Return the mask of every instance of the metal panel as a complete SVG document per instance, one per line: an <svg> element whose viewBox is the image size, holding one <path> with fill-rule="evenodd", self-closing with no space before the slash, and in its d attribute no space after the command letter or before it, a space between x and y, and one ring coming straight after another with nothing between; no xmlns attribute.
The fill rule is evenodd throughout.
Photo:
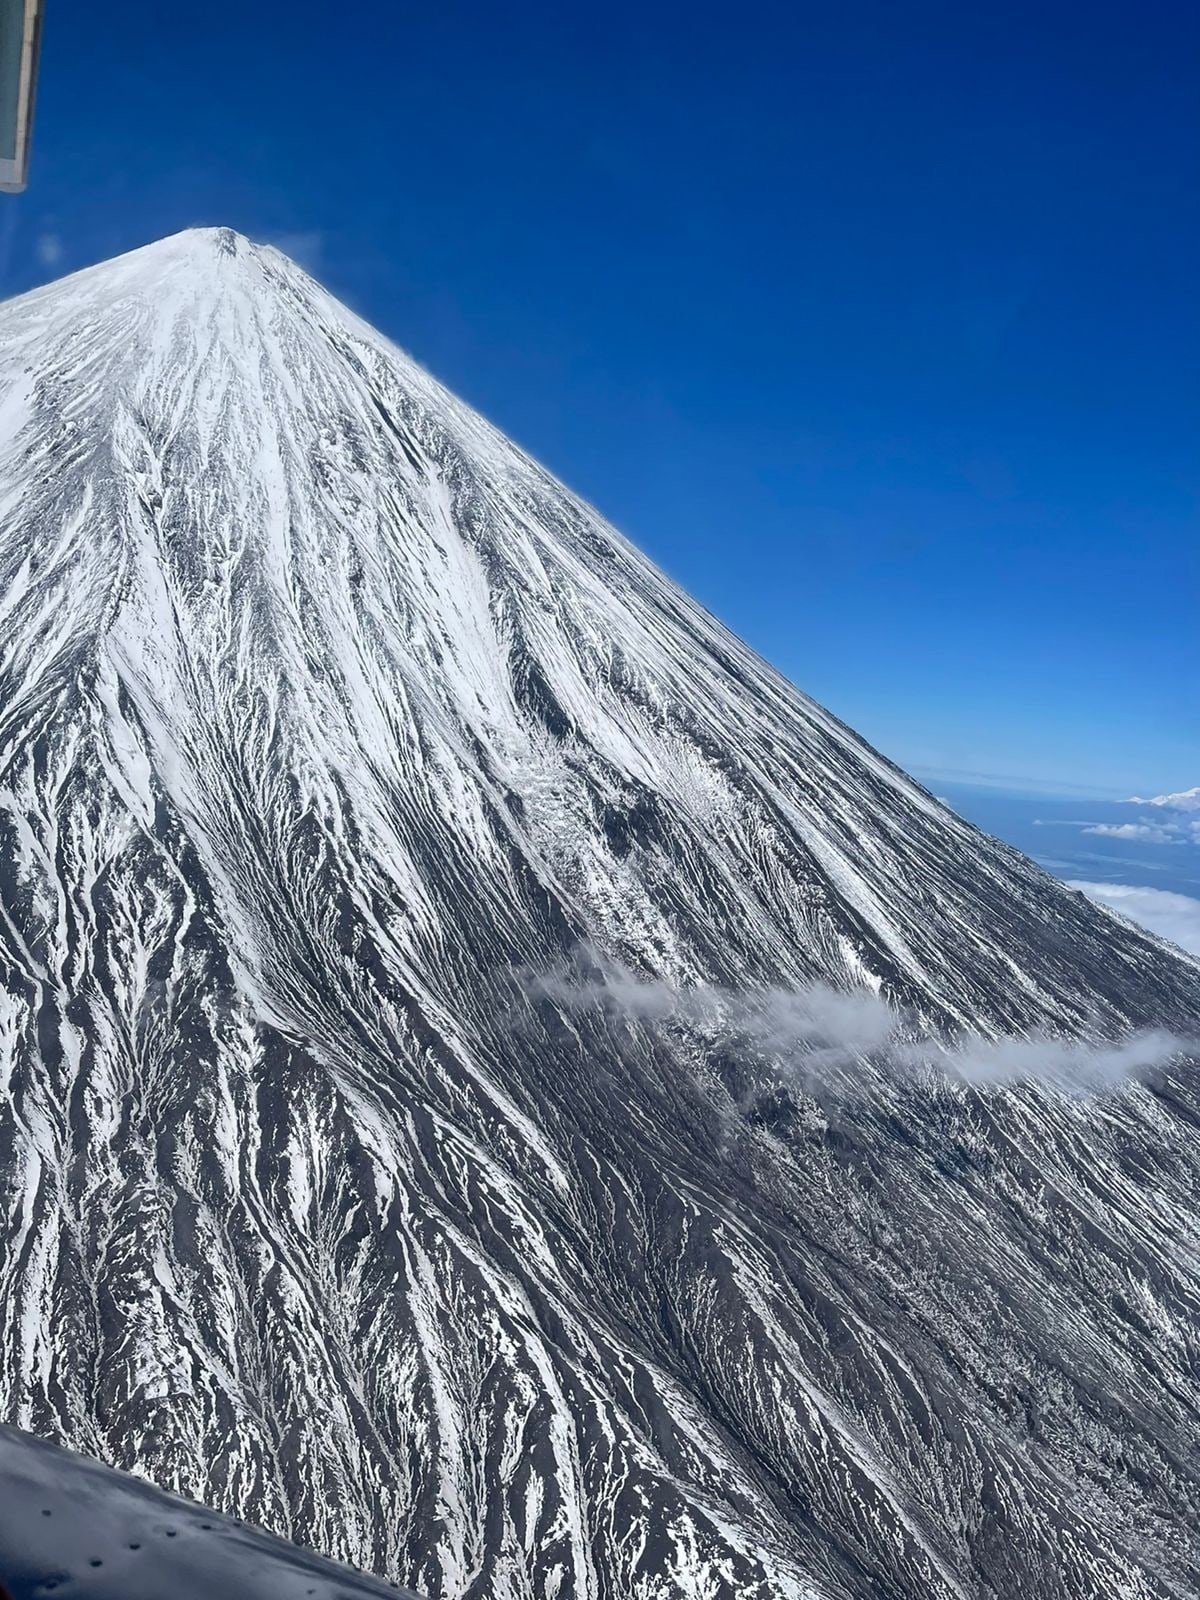
<svg viewBox="0 0 1200 1600"><path fill-rule="evenodd" d="M24 189L26 182L44 0L0 0L0 190L14 192Z"/></svg>

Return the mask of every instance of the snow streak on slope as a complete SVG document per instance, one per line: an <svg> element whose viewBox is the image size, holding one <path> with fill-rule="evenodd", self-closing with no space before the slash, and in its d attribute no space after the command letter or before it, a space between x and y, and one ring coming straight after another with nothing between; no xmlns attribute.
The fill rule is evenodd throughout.
<svg viewBox="0 0 1200 1600"><path fill-rule="evenodd" d="M1195 1030L1200 971L958 819L754 657L588 509L277 253L219 231L184 234L0 307L0 1208L0 1382L6 1416L436 1595L514 1600L1190 1594L1198 1577L1183 1529L1196 1508L1199 1103L1188 1063L1166 1064L1148 1085L1085 1103L1034 1086L985 1092L945 1081L896 1084L865 1059L853 1110L778 1081L762 1049L690 1021L571 1006L529 975L595 980L590 956L674 988L871 990L928 1031Z"/></svg>

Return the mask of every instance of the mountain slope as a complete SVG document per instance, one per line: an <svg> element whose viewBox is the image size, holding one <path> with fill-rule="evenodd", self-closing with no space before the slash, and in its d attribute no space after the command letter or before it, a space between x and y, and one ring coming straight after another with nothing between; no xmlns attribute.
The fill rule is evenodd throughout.
<svg viewBox="0 0 1200 1600"><path fill-rule="evenodd" d="M1187 1595L1198 1577L1183 1529L1196 1508L1199 1113L1191 1063L1167 1050L1146 1083L1091 1097L892 1070L853 1008L831 1023L827 987L887 1000L914 1036L1196 1028L1200 970L969 827L754 657L585 506L277 253L222 230L183 234L0 307L0 1157L3 1414L439 1597ZM827 1020L765 1031L752 994Z"/></svg>

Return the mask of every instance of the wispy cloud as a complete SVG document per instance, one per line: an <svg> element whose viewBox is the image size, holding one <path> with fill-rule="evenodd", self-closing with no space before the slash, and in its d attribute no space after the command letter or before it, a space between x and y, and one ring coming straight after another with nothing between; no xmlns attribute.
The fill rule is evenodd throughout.
<svg viewBox="0 0 1200 1600"><path fill-rule="evenodd" d="M1089 835L1139 841L1144 843L1170 845L1200 842L1200 818L1166 815L1148 819L1119 823L1083 819L1057 819L1035 818L1032 824L1037 827L1052 827L1075 828Z"/></svg>
<svg viewBox="0 0 1200 1600"><path fill-rule="evenodd" d="M1070 886L1085 893L1091 898L1193 954L1200 955L1200 900L1179 893L1137 886L1079 881L1073 881Z"/></svg>
<svg viewBox="0 0 1200 1600"><path fill-rule="evenodd" d="M322 264L327 236L320 230L288 232L274 236L268 242L302 268L311 273L317 272Z"/></svg>
<svg viewBox="0 0 1200 1600"><path fill-rule="evenodd" d="M1047 779L1026 774L1006 774L915 762L908 769L925 783L959 783L972 788L996 788L1018 795L1057 798L1065 796L1084 800L1120 802L1120 792L1108 787L1080 784L1060 778Z"/></svg>
<svg viewBox="0 0 1200 1600"><path fill-rule="evenodd" d="M679 987L615 970L587 982L561 976L536 980L530 992L575 1010L598 1009L614 1018L652 1026L683 1027L724 1048L737 1044L758 1054L779 1079L853 1085L867 1063L891 1076L916 1081L933 1072L976 1087L995 1087L1039 1081L1067 1092L1089 1092L1123 1082L1195 1046L1163 1030L1142 1031L1113 1040L1032 1034L998 1038L963 1035L948 1041L928 1033L869 990L843 991L818 983L794 989L775 988L744 992L711 986Z"/></svg>
<svg viewBox="0 0 1200 1600"><path fill-rule="evenodd" d="M1123 824L1097 823L1084 826L1082 831L1086 834L1172 845L1185 843L1181 830L1175 827L1148 823L1132 822Z"/></svg>

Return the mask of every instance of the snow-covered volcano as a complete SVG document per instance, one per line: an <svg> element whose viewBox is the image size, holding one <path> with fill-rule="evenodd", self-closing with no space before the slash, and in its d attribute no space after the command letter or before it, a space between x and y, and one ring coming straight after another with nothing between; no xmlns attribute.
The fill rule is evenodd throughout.
<svg viewBox="0 0 1200 1600"><path fill-rule="evenodd" d="M1004 1089L889 1066L851 1027L832 1081L793 1056L806 1042L744 1025L758 995L821 999L825 1047L841 1013L821 985L902 1011L909 1034L1197 1031L1200 969L975 831L772 671L543 470L275 251L207 229L180 235L0 307L0 1392L3 1416L447 1600L1187 1595L1198 1580L1186 1522L1197 1508L1200 1102L1190 1064L1169 1052L1143 1083L1084 1097L1023 1079ZM670 997L712 985L702 1008Z"/></svg>

